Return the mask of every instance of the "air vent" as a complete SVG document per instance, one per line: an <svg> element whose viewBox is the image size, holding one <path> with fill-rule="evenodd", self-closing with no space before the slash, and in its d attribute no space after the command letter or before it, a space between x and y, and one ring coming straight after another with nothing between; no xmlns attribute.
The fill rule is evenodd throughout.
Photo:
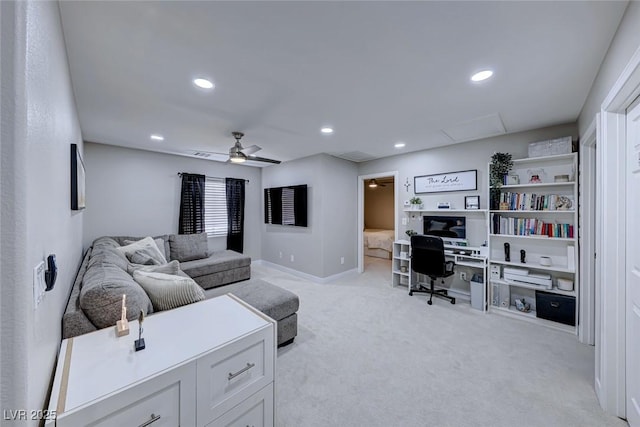
<svg viewBox="0 0 640 427"><path fill-rule="evenodd" d="M208 158L212 155L210 153L202 152L193 152L192 155L197 157Z"/></svg>
<svg viewBox="0 0 640 427"><path fill-rule="evenodd" d="M442 132L448 136L452 140L456 142L461 142L481 139L493 136L505 134L506 130L499 114L495 113L486 116L480 117L443 129Z"/></svg>
<svg viewBox="0 0 640 427"><path fill-rule="evenodd" d="M354 151L352 152L334 154L334 156L340 158L351 161L356 162L363 162L373 160L377 158L366 153L358 151Z"/></svg>

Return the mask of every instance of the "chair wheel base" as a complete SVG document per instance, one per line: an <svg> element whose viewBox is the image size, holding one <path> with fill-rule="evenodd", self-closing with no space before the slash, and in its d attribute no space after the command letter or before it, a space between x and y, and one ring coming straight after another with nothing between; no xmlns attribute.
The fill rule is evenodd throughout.
<svg viewBox="0 0 640 427"><path fill-rule="evenodd" d="M455 299L452 299L451 302L452 305L455 304Z"/></svg>
<svg viewBox="0 0 640 427"><path fill-rule="evenodd" d="M428 305L432 305L432 301L427 301Z"/></svg>
<svg viewBox="0 0 640 427"><path fill-rule="evenodd" d="M413 293L411 290L409 293L409 296L412 296L413 294Z"/></svg>

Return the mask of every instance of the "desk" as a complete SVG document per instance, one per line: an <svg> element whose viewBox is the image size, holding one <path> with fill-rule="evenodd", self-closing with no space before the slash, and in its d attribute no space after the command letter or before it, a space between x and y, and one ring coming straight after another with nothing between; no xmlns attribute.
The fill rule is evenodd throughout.
<svg viewBox="0 0 640 427"><path fill-rule="evenodd" d="M479 272L482 277L482 291L483 311L487 311L487 301L488 257L485 251L487 247L473 247L467 246L445 245L445 258L452 261L457 265L467 267ZM418 283L417 274L411 270L411 260L409 256L411 252L411 245L409 240L399 240L394 242L392 258L392 288L399 285L406 286L410 290ZM470 299L470 293L465 290L451 287L447 288L448 292L464 299ZM444 287L436 285L436 289ZM466 282L470 283L470 277Z"/></svg>

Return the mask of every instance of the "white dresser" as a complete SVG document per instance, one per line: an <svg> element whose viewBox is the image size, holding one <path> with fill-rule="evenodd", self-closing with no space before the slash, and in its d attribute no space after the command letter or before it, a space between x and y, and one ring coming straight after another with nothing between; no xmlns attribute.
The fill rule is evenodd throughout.
<svg viewBox="0 0 640 427"><path fill-rule="evenodd" d="M49 426L199 426L274 426L274 380L276 353L276 325L274 321L231 295L226 295L153 315L143 321L146 349L134 352L134 343L138 335L138 321L130 322L131 334L120 338L115 336L115 327L64 340L61 346L48 413L56 412L56 419L48 422Z"/></svg>

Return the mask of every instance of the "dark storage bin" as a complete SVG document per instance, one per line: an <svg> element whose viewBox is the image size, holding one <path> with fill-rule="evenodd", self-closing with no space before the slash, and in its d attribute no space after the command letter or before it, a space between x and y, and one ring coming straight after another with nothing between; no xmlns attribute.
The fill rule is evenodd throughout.
<svg viewBox="0 0 640 427"><path fill-rule="evenodd" d="M575 310L576 306L575 301L575 297L555 294L541 291L536 291L536 315L537 317L561 323L568 325L575 326Z"/></svg>

